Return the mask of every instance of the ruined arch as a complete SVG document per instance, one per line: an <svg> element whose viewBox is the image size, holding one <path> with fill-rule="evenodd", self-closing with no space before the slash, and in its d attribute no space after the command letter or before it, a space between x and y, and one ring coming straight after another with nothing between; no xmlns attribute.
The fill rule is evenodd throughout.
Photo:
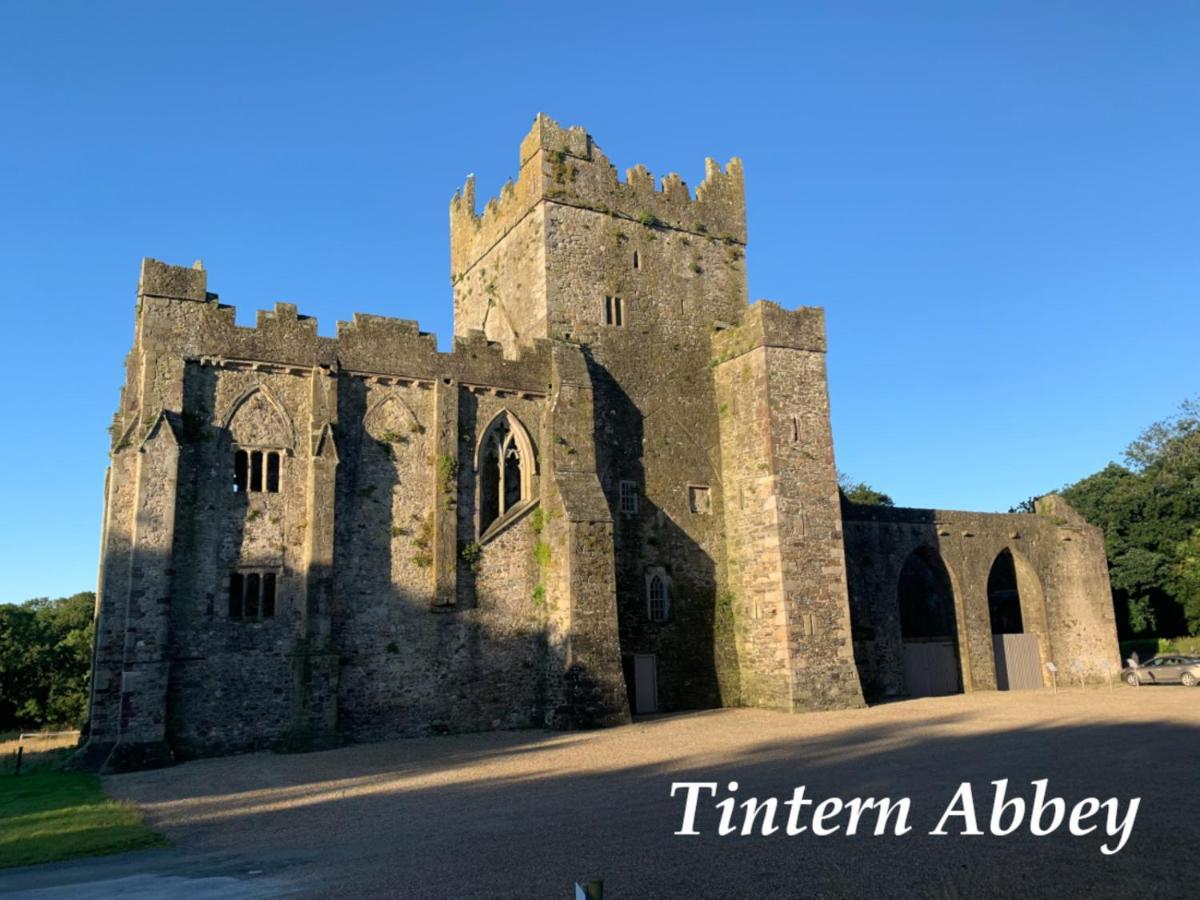
<svg viewBox="0 0 1200 900"><path fill-rule="evenodd" d="M963 691L962 665L958 636L958 613L953 579L941 555L933 548L923 545L911 551L900 570L896 585L904 663L905 681L909 695L914 697L956 693Z"/></svg>
<svg viewBox="0 0 1200 900"><path fill-rule="evenodd" d="M481 433L475 450L477 533L481 541L488 539L534 503L537 466L533 445L525 428L515 414L506 408L496 414Z"/></svg>
<svg viewBox="0 0 1200 900"><path fill-rule="evenodd" d="M402 434L424 432L424 427L411 407L395 390L390 390L370 405L363 417L362 433L378 440L386 440L390 432L398 432Z"/></svg>
<svg viewBox="0 0 1200 900"><path fill-rule="evenodd" d="M231 406L222 423L222 432L237 446L281 449L291 452L295 445L295 433L292 421L285 408L264 385L256 384L243 392Z"/></svg>
<svg viewBox="0 0 1200 900"><path fill-rule="evenodd" d="M1044 683L1043 671L1050 658L1050 651L1045 600L1041 582L1033 565L1011 546L1005 546L997 553L988 571L986 586L997 687L1001 690L1043 687Z"/></svg>
<svg viewBox="0 0 1200 900"><path fill-rule="evenodd" d="M1024 632L1023 621L1015 560L1011 551L1006 547L997 554L990 568L987 581L987 592L992 634L1018 634Z"/></svg>

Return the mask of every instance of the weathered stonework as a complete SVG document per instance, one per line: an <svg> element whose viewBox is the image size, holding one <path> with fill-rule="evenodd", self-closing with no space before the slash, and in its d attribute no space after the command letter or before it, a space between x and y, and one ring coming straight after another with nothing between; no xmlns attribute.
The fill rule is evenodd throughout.
<svg viewBox="0 0 1200 900"><path fill-rule="evenodd" d="M1051 495L1038 501L1036 514L987 514L953 511L871 507L847 504L844 512L851 606L855 629L854 646L864 690L870 700L906 694L901 648L902 638L896 586L904 563L915 552L935 552L946 568L952 590L963 691L994 690L998 686L989 613L988 578L998 556L1007 549L1014 559L1024 632L1037 635L1040 663L1055 663L1062 679L1105 680L1121 668L1102 533L1088 524L1059 496Z"/></svg>
<svg viewBox="0 0 1200 900"><path fill-rule="evenodd" d="M92 701L84 764L115 769L166 763L173 758L463 730L530 726L583 727L628 721L631 705L665 710L745 704L790 710L858 706L868 694L896 693L895 570L904 551L958 514L841 509L830 434L823 313L747 302L744 251L746 236L741 163L710 164L695 197L674 174L657 186L641 166L621 181L589 135L539 116L521 147L519 178L477 215L472 182L451 202L451 267L455 308L455 347L446 354L412 321L357 314L328 339L287 303L243 329L208 288L205 270L143 261L134 340L115 423L106 494ZM1022 555L1043 586L1046 650L1095 658L1115 655L1102 545L1069 511L1036 516L973 516L951 532L1020 530L1033 549ZM960 616L970 690L996 684L978 591L969 589ZM935 540L962 579L989 562L997 541ZM866 556L888 561L867 571Z"/></svg>

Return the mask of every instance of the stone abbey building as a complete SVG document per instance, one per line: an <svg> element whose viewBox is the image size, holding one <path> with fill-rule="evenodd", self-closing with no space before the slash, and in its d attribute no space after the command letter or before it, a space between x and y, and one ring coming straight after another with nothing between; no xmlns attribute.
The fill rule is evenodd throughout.
<svg viewBox="0 0 1200 900"><path fill-rule="evenodd" d="M116 418L106 490L91 706L83 763L114 770L166 763L175 758L455 731L533 726L578 727L626 722L632 713L742 705L793 711L855 707L877 698L1040 685L1046 661L1095 679L1119 661L1102 538L1055 496L1027 516L852 506L840 500L830 429L822 310L748 302L744 254L747 239L741 162L713 163L693 195L676 174L660 181L638 166L621 179L588 134L539 116L521 145L519 177L477 214L472 180L450 203L455 340L448 354L413 321L357 313L328 339L292 305L280 303L246 329L209 289L205 270L144 260L138 288L135 340Z"/></svg>

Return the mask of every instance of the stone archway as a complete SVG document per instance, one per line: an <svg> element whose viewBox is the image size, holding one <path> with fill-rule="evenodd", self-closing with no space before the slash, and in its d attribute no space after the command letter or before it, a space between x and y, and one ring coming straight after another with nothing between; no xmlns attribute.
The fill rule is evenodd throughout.
<svg viewBox="0 0 1200 900"><path fill-rule="evenodd" d="M989 569L987 591L997 685L1000 690L1030 689L1044 686L1042 671L1047 651L1045 645L1045 606L1039 579L1027 560L1006 547L998 553Z"/></svg>
<svg viewBox="0 0 1200 900"><path fill-rule="evenodd" d="M963 681L953 583L943 560L934 549L923 546L912 551L901 568L897 583L904 665L904 677L907 693L912 697L941 695L963 692Z"/></svg>

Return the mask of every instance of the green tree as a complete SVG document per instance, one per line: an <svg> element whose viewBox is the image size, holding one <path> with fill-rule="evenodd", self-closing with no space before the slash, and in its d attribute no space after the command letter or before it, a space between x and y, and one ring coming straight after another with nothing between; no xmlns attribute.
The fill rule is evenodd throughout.
<svg viewBox="0 0 1200 900"><path fill-rule="evenodd" d="M1088 521L1104 530L1118 624L1125 636L1156 633L1171 637L1185 631L1200 635L1200 546L1197 531L1200 526L1200 400L1186 400L1175 415L1149 426L1124 452L1124 465L1113 462L1100 471L1065 488L1060 492Z"/></svg>
<svg viewBox="0 0 1200 900"><path fill-rule="evenodd" d="M1174 585L1177 598L1182 605L1189 629L1189 633L1195 635L1200 634L1200 528L1196 528L1187 539L1179 543L1176 548L1174 566Z"/></svg>
<svg viewBox="0 0 1200 900"><path fill-rule="evenodd" d="M38 598L19 605L0 605L0 731L49 725L80 725L86 714L90 673L95 595L89 591L56 600Z"/></svg>
<svg viewBox="0 0 1200 900"><path fill-rule="evenodd" d="M838 472L839 488L844 499L853 503L864 505L894 506L894 501L890 496L875 489L865 482L856 482L846 473Z"/></svg>

